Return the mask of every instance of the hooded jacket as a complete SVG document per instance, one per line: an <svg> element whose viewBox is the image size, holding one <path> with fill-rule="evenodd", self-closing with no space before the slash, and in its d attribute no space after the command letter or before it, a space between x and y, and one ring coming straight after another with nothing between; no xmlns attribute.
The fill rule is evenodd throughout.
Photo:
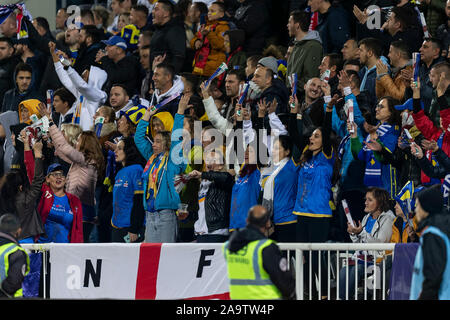
<svg viewBox="0 0 450 320"><path fill-rule="evenodd" d="M151 132L151 136L153 140L155 135L156 134L154 130L152 125L155 118L159 119L162 123L165 131L172 131L174 120L173 116L168 112L166 111L162 111L164 112L159 112L152 116L150 123L151 129L150 127Z"/></svg>
<svg viewBox="0 0 450 320"><path fill-rule="evenodd" d="M25 121L23 121L22 116L21 106L25 107L28 111L30 117L35 114L38 118L41 118L38 108L38 106L42 102L36 99L28 99L23 101L19 104L18 110L19 120L21 123L25 123L29 125L33 122L32 121L29 117L29 119Z"/></svg>
<svg viewBox="0 0 450 320"><path fill-rule="evenodd" d="M229 36L229 40L230 52L227 56L227 65L229 70L238 70L242 71L246 68L247 54L243 51L243 47L245 42L245 32L242 30L237 29L233 30L230 30L224 33Z"/></svg>
<svg viewBox="0 0 450 320"><path fill-rule="evenodd" d="M323 58L323 54L322 41L318 32L316 31L310 31L303 39L294 41L294 46L291 54L287 62L287 70L286 75L289 76L294 73L297 73L298 79L297 92L300 93L304 92L304 86L308 80L314 77L319 77L320 72L318 68ZM289 86L289 82L285 83Z"/></svg>
<svg viewBox="0 0 450 320"><path fill-rule="evenodd" d="M3 156L2 161L3 161L1 170L2 175L9 171L15 151L15 149L12 143L11 136L10 126L18 124L19 120L17 112L13 111L8 111L0 114L0 124L3 128L5 132L5 136L4 141L2 145Z"/></svg>
<svg viewBox="0 0 450 320"><path fill-rule="evenodd" d="M181 140L175 140L172 134L172 141L169 153L169 157L166 169L161 170L161 176L158 178L160 182L160 188L156 195L154 207L156 211L167 209L176 210L180 201L179 195L175 189L174 182L175 176L181 174L185 171L186 166L182 161L175 162L174 158L182 155L181 149L176 146L181 143ZM152 145L145 136L145 133L150 122L141 119L138 124L134 138L138 150L145 159L150 160L154 153ZM146 166L144 169L143 180L144 198L143 196L144 208L147 212L148 208L147 203L148 174L152 163L147 162ZM182 115L176 114L174 118L174 124L172 132L176 132L183 127L184 116ZM180 150L179 154L171 151L175 150Z"/></svg>
<svg viewBox="0 0 450 320"><path fill-rule="evenodd" d="M221 63L225 61L226 59L224 44L223 33L229 30L229 26L227 22L222 19L215 21L208 21L206 27L209 32L204 38L199 31L195 36L190 42L191 48L195 49L195 42L198 40L203 41L203 45L197 52L202 49L205 45L209 48L209 53L207 57L206 63L203 68L196 68L195 63L198 61L202 61L204 58L201 53L197 57L196 61L194 61L194 65L193 74L201 75L210 77L214 73Z"/></svg>
<svg viewBox="0 0 450 320"><path fill-rule="evenodd" d="M174 78L172 87L165 93L160 95L160 89L155 89L149 105L155 106L159 103L163 102L167 98L174 96L178 96L172 100L158 109L157 112L167 111L171 113L173 118L177 112L178 108L178 104L182 93L184 89L184 85L182 80L180 76L176 75Z"/></svg>
<svg viewBox="0 0 450 320"><path fill-rule="evenodd" d="M90 130L93 122L93 117L96 111L107 99L107 93L101 89L106 81L108 76L105 71L95 66L91 66L89 76L88 82L87 84L72 67L69 67L67 71L64 68L60 61L54 63L56 72L60 80L67 89L77 98L75 104L77 108L80 103L82 95L83 98L80 116L80 125L84 131Z"/></svg>
<svg viewBox="0 0 450 320"><path fill-rule="evenodd" d="M3 102L1 108L1 112L4 112L10 110L14 111L18 111L18 105L23 101L29 99L36 99L41 101L45 101L45 100L41 93L34 89L33 77L27 90L21 93L18 91L16 79L16 73L14 72L12 80L14 84L14 88L11 89L5 92L3 99Z"/></svg>

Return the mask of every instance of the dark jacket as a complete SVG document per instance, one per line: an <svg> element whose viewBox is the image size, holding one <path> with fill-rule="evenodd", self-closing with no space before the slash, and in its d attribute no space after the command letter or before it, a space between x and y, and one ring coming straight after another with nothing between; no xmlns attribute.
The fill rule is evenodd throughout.
<svg viewBox="0 0 450 320"><path fill-rule="evenodd" d="M225 31L230 41L230 52L227 56L227 65L229 70L239 70L243 72L245 70L247 57L246 53L242 50L245 42L245 31L238 29L234 30Z"/></svg>
<svg viewBox="0 0 450 320"><path fill-rule="evenodd" d="M11 56L11 57L1 60L0 61L0 101L3 101L3 97L6 92L7 91L13 88L14 88L14 79L13 81L14 70L16 66L20 61L20 60L21 59L16 56Z"/></svg>
<svg viewBox="0 0 450 320"><path fill-rule="evenodd" d="M73 67L77 72L81 75L85 69L90 69L91 65L95 64L95 61L98 50L102 49L102 44L100 43L94 43L89 46L85 48L84 48L78 52L78 56Z"/></svg>
<svg viewBox="0 0 450 320"><path fill-rule="evenodd" d="M322 40L324 52L327 53L339 53L342 48L344 43L351 37L350 18L351 18L348 12L340 5L332 5L325 14L319 14L319 19L318 24L315 30L319 32Z"/></svg>
<svg viewBox="0 0 450 320"><path fill-rule="evenodd" d="M27 264L27 257L25 253L19 250L9 255L9 261L8 276L4 279L2 279L0 290L0 298L4 298L8 296L13 296L17 290L22 289L22 283L24 278L23 269ZM11 235L0 232L0 246L6 245L10 243L14 243L19 246L18 242Z"/></svg>
<svg viewBox="0 0 450 320"><path fill-rule="evenodd" d="M446 265L449 259L444 240L438 236L428 233L423 236L422 242L423 262L423 270L424 280L422 286L422 290L418 300L438 300L438 295ZM427 226L434 226L450 237L450 215L446 213L440 214L436 213L429 216L419 223L418 230L420 232L424 231Z"/></svg>
<svg viewBox="0 0 450 320"><path fill-rule="evenodd" d="M18 107L21 102L25 100L32 99L37 99L43 102L45 102L44 96L38 91L33 88L33 83L30 84L30 88L23 93L19 93L16 82L14 80L15 87L7 91L4 96L1 108L1 112L10 111L14 111L18 112Z"/></svg>
<svg viewBox="0 0 450 320"><path fill-rule="evenodd" d="M283 264L283 259L285 260L277 244L274 243L263 249L262 254L263 266L264 270L268 273L272 282L281 292L284 298L291 299L295 297L295 282L291 271L287 271L280 268ZM233 232L228 243L228 248L232 253L238 251L246 246L251 242L265 239L265 237L259 230L252 226L247 226L246 228Z"/></svg>
<svg viewBox="0 0 450 320"><path fill-rule="evenodd" d="M234 178L227 172L202 172L202 179L208 180L212 182L207 191L205 202L205 217L209 233L221 229L229 229L229 216L231 199L232 189L234 182Z"/></svg>
<svg viewBox="0 0 450 320"><path fill-rule="evenodd" d="M256 0L244 0L237 9L234 16L234 22L237 28L245 31L245 38L244 51L250 56L256 54L260 54L266 45L266 39L269 34L269 23L270 25L269 13L265 4L264 1Z"/></svg>
<svg viewBox="0 0 450 320"><path fill-rule="evenodd" d="M151 67L155 57L166 54L165 62L173 65L175 69L175 73L179 73L183 66L186 55L186 35L183 22L173 19L161 26L154 25L155 29L150 44L150 65Z"/></svg>
<svg viewBox="0 0 450 320"><path fill-rule="evenodd" d="M258 99L253 102L252 108L256 113L257 107L257 102L266 100L267 104L275 99L276 99L278 104L276 110L276 114L283 113L288 113L289 91L283 81L277 78L273 78L271 86L262 91Z"/></svg>
<svg viewBox="0 0 450 320"><path fill-rule="evenodd" d="M25 190L17 194L15 200L15 206L16 214L20 220L22 231L20 238L21 239L38 236L44 233L43 225L40 217L36 210L37 202L40 198L42 185L45 179L43 168L43 160L40 158L35 158L35 170L34 177L29 188L24 188Z"/></svg>
<svg viewBox="0 0 450 320"><path fill-rule="evenodd" d="M324 102L323 98L319 98L306 107L303 113L303 136L309 138L309 137L315 128L322 126L325 114L324 109Z"/></svg>
<svg viewBox="0 0 450 320"><path fill-rule="evenodd" d="M417 159L417 162L420 167L428 177L433 178L443 179L450 171L450 157L446 155L444 151L440 148L435 152L433 153L439 165L433 166L431 162L424 156L420 159Z"/></svg>
<svg viewBox="0 0 450 320"><path fill-rule="evenodd" d="M122 84L128 89L128 93L130 97L138 93L142 79L140 79L140 64L136 57L132 55L127 55L119 61L115 63L110 59L106 56L102 58L97 66L106 71L107 75L108 75L107 80L103 87L103 91L109 94L111 89L114 84Z"/></svg>

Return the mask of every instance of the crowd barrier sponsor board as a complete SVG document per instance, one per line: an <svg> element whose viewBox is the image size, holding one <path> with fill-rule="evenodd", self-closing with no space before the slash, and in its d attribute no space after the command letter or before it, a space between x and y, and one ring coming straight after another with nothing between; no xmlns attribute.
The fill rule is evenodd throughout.
<svg viewBox="0 0 450 320"><path fill-rule="evenodd" d="M49 250L50 274L50 299L189 299L229 299L227 271L221 244L200 245L192 244L115 244L51 244L39 247Z"/></svg>

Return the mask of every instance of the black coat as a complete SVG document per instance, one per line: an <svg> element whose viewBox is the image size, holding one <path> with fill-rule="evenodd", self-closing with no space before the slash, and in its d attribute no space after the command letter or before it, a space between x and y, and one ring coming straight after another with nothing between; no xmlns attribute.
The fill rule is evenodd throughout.
<svg viewBox="0 0 450 320"><path fill-rule="evenodd" d="M161 26L154 25L155 29L150 44L150 65L151 67L155 57L166 54L165 62L173 65L175 69L175 73L179 73L183 66L186 55L186 35L183 22L177 19L173 19Z"/></svg>
<svg viewBox="0 0 450 320"><path fill-rule="evenodd" d="M205 202L205 217L207 226L210 233L216 230L229 228L229 217L232 189L234 182L233 177L227 172L202 172L202 179L212 181L207 192Z"/></svg>
<svg viewBox="0 0 450 320"><path fill-rule="evenodd" d="M264 1L256 0L247 0L241 3L240 7L236 10L233 21L237 28L245 31L245 38L244 51L249 56L256 54L260 54L266 45L266 39L269 35L269 26L270 24L269 13L265 4Z"/></svg>
<svg viewBox="0 0 450 320"><path fill-rule="evenodd" d="M14 72L16 65L20 62L20 58L16 56L11 56L11 57L1 60L0 61L0 101L3 101L3 97L6 92L7 91L13 88L14 88Z"/></svg>
<svg viewBox="0 0 450 320"><path fill-rule="evenodd" d="M141 81L140 63L136 57L132 55L127 55L119 61L115 63L105 55L100 61L101 63L96 65L106 71L108 77L106 82L103 87L103 91L104 91L109 95L111 89L114 84L122 84L128 89L128 93L131 98L134 94L138 94L140 89Z"/></svg>

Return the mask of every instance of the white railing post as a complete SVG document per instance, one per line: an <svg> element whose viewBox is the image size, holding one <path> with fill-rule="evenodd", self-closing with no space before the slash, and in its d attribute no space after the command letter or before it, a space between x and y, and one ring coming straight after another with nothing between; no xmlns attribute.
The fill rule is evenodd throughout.
<svg viewBox="0 0 450 320"><path fill-rule="evenodd" d="M299 249L295 249L295 253L296 273L296 286L297 300L303 300L304 297L303 292L304 292L303 273L304 269L303 264L303 251Z"/></svg>

